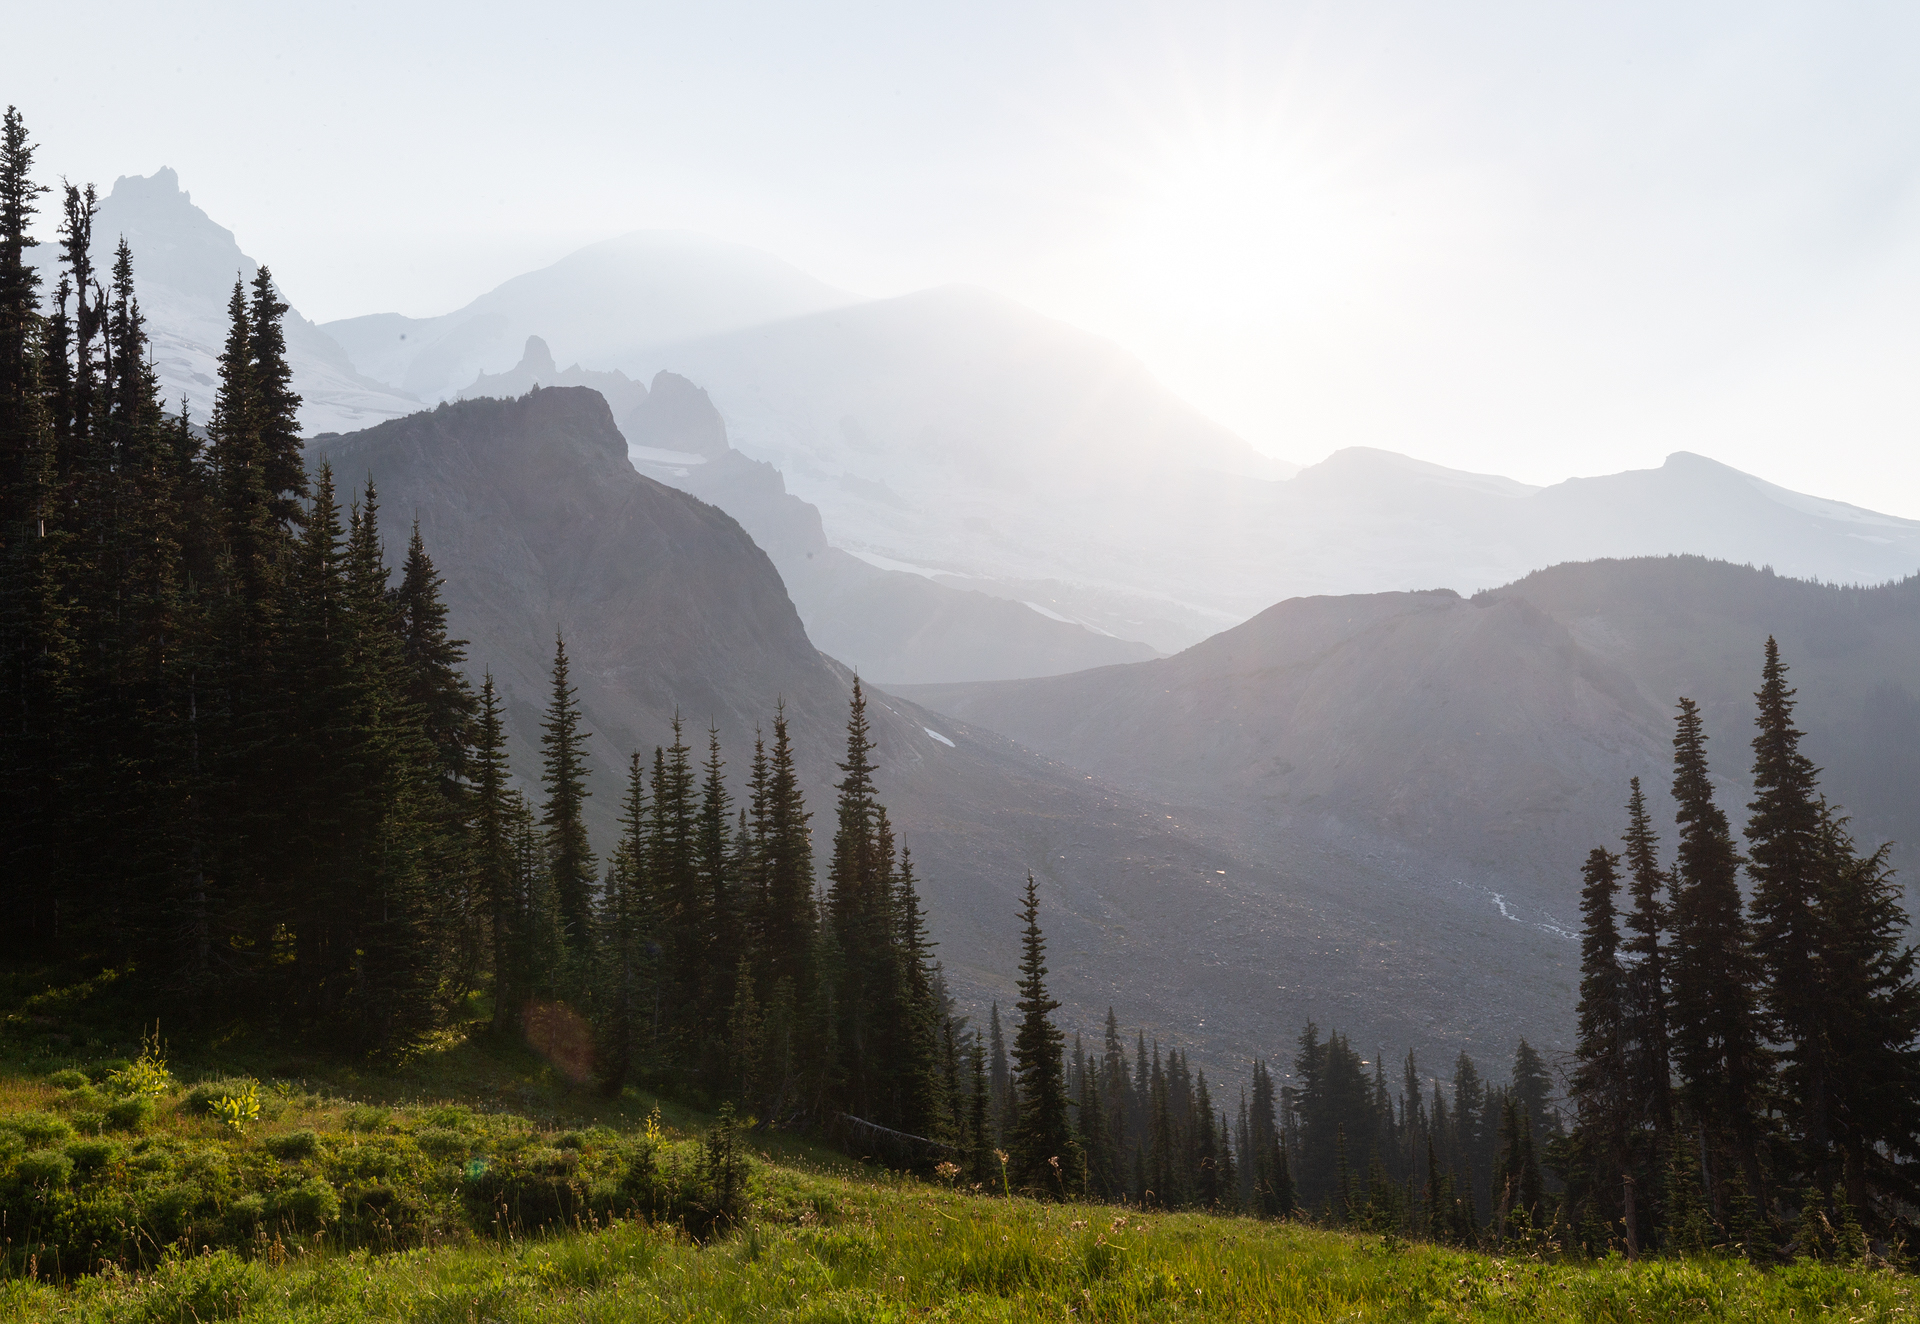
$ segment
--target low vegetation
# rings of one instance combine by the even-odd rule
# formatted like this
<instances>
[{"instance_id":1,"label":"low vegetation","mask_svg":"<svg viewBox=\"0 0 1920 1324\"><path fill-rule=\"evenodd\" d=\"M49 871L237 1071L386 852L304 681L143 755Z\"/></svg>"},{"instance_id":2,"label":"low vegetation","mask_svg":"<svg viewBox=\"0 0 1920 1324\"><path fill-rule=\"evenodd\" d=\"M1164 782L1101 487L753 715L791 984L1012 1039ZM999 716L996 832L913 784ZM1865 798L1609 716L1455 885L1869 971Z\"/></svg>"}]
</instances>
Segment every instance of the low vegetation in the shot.
<instances>
[{"instance_id":1,"label":"low vegetation","mask_svg":"<svg viewBox=\"0 0 1920 1324\"><path fill-rule=\"evenodd\" d=\"M274 1078L231 1051L222 1070L184 1066L154 1040L116 1058L103 1044L0 1058L0 1207L7 1263L0 1281L0 1321L871 1319L1541 1319L1641 1321L1666 1318L1883 1320L1910 1316L1912 1281L1885 1265L1798 1264L1763 1271L1733 1256L1626 1263L1542 1254L1495 1256L1281 1221L996 1197L951 1179L926 1181L867 1168L763 1127L680 1111L632 1091L616 1101L569 1087L564 1077L527 1052L456 1042L383 1074L336 1067L311 1080Z\"/></svg>"}]
</instances>

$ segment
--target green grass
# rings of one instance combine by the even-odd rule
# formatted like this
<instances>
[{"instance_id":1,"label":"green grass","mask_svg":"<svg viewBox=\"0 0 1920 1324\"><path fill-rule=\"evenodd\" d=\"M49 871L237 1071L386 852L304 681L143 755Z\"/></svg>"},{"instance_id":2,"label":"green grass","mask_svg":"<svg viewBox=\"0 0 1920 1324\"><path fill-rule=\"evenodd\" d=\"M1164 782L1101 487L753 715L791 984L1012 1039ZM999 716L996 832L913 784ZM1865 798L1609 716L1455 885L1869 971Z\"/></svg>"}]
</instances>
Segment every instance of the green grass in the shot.
<instances>
[{"instance_id":1,"label":"green grass","mask_svg":"<svg viewBox=\"0 0 1920 1324\"><path fill-rule=\"evenodd\" d=\"M738 1218L713 1223L698 1139L712 1119L632 1091L612 1101L571 1086L531 1053L451 1037L402 1067L380 1071L290 1060L240 1038L177 1052L174 1083L145 1110L119 1110L111 1070L139 1049L11 1017L0 1030L0 1252L0 1321L391 1321L906 1320L1379 1320L1644 1321L1674 1319L1880 1321L1913 1318L1912 1279L1886 1270L1804 1264L1763 1271L1734 1258L1644 1262L1515 1259L1240 1218L995 1199L873 1170L796 1137L753 1131L751 1173ZM261 1114L235 1129L208 1109L254 1080Z\"/></svg>"},{"instance_id":2,"label":"green grass","mask_svg":"<svg viewBox=\"0 0 1920 1324\"><path fill-rule=\"evenodd\" d=\"M0 1284L0 1320L147 1321L198 1320L593 1321L712 1320L1381 1320L1642 1321L1668 1319L1891 1321L1912 1316L1910 1279L1811 1264L1763 1272L1737 1261L1546 1264L1404 1245L1303 1227L1191 1214L1141 1217L1109 1208L1043 1205L946 1193L910 1183L865 1181L807 1174L789 1178L832 1211L827 1219L753 1223L722 1240L697 1245L673 1228L634 1222L541 1240L473 1244L378 1255L361 1252L317 1255L276 1267L227 1252L181 1258L144 1275L102 1274L68 1287L17 1281Z\"/></svg>"}]
</instances>

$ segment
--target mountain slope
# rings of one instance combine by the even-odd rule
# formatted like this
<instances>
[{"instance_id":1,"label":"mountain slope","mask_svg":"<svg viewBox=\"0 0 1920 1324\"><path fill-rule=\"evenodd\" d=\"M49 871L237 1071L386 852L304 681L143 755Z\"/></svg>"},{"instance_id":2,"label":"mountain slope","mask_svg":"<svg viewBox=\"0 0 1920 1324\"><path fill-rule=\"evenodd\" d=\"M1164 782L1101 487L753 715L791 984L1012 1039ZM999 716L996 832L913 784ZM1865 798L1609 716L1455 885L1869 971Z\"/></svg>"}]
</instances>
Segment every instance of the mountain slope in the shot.
<instances>
[{"instance_id":1,"label":"mountain slope","mask_svg":"<svg viewBox=\"0 0 1920 1324\"><path fill-rule=\"evenodd\" d=\"M1099 633L1077 623L1053 618L1026 604L937 583L924 576L879 568L828 543L818 510L787 492L781 474L771 464L748 458L730 446L725 424L704 390L670 372L655 376L651 392L622 422L636 469L733 513L774 560L813 640L822 650L882 684L1048 675L1154 656L1149 646Z\"/></svg>"},{"instance_id":2,"label":"mountain slope","mask_svg":"<svg viewBox=\"0 0 1920 1324\"><path fill-rule=\"evenodd\" d=\"M914 698L1184 811L1236 851L1271 862L1311 841L1352 859L1398 859L1413 874L1481 891L1503 915L1544 932L1575 927L1579 862L1591 846L1618 840L1628 777L1641 775L1660 814L1669 780L1672 705L1682 693L1703 704L1722 804L1737 824L1744 819L1753 699L1765 637L1777 635L1801 697L1799 720L1831 796L1856 814L1856 827L1869 842L1920 837L1920 676L1920 578L1869 590L1824 586L1692 557L1561 565L1468 601L1447 591L1287 600L1241 626L1169 659L1042 680L907 689Z\"/></svg>"},{"instance_id":3,"label":"mountain slope","mask_svg":"<svg viewBox=\"0 0 1920 1324\"><path fill-rule=\"evenodd\" d=\"M584 388L555 388L510 401L469 400L312 445L309 462L330 461L344 488L375 478L391 556L416 516L445 583L452 631L470 642L469 671L491 670L507 699L514 764L525 779L538 768L537 741L555 630L567 635L591 756L590 828L608 844L627 752L665 742L676 709L695 740L714 722L735 775L745 770L752 732L785 700L821 855L827 848L850 674L813 649L769 559L725 513L634 472L603 398ZM1198 1046L1201 1060L1221 1065L1272 1050L1297 1024L1296 1007L1242 996L1275 946L1251 940L1265 930L1312 967L1315 943L1358 952L1368 942L1352 915L1319 913L1152 805L990 734L934 717L911 703L877 692L873 711L880 789L923 877L935 936L954 987L968 1008L1013 991L1016 894L1029 868L1041 876L1057 991L1071 1023L1092 1031L1112 1001L1122 1016ZM1357 980L1332 971L1311 988L1361 991ZM1365 982L1428 980L1418 965ZM1465 1007L1464 1033L1495 1022ZM1375 1025L1373 1013L1350 1010L1343 1024ZM1427 1043L1426 1027L1400 1038Z\"/></svg>"}]
</instances>

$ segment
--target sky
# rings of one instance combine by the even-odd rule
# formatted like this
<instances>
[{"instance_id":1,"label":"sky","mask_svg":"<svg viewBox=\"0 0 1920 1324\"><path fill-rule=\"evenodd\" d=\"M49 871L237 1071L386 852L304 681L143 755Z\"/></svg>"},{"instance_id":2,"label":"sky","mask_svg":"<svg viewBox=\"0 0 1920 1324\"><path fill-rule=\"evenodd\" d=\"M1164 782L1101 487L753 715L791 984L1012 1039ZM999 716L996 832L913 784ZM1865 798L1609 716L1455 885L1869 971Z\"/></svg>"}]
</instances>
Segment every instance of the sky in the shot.
<instances>
[{"instance_id":1,"label":"sky","mask_svg":"<svg viewBox=\"0 0 1920 1324\"><path fill-rule=\"evenodd\" d=\"M42 175L101 183L166 166L315 321L380 311L437 314L584 244L638 228L687 229L763 248L850 292L877 298L953 281L983 285L1127 345L1184 397L1267 451L1305 464L1357 444L1537 483L1654 465L1674 449L1702 452L1784 486L1920 519L1920 7L1893 4L1185 3L765 4L122 4L91 4L81 33L69 7L40 5L9 19L0 93L28 118Z\"/></svg>"}]
</instances>

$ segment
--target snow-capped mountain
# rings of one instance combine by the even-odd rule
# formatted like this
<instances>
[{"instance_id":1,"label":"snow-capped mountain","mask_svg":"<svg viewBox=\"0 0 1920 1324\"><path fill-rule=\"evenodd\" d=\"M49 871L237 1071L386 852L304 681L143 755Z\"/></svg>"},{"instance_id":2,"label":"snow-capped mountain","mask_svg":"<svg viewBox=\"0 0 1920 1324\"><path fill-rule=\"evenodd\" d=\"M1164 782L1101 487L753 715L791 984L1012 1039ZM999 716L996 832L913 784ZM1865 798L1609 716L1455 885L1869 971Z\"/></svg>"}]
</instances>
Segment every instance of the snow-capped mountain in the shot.
<instances>
[{"instance_id":1,"label":"snow-capped mountain","mask_svg":"<svg viewBox=\"0 0 1920 1324\"><path fill-rule=\"evenodd\" d=\"M500 373L515 365L529 336L542 336L559 362L576 362L590 370L633 369L655 347L854 303L856 297L834 289L765 253L688 234L642 231L589 246L548 267L513 278L457 311L424 320L383 313L329 322L321 328L343 346L359 370L430 402L455 397L481 373Z\"/></svg>"},{"instance_id":2,"label":"snow-capped mountain","mask_svg":"<svg viewBox=\"0 0 1920 1324\"><path fill-rule=\"evenodd\" d=\"M103 272L110 270L118 242L124 235L133 253L136 293L147 321L164 396L170 410L184 404L194 420L204 423L211 411L218 383L218 358L228 330L228 301L235 279L251 282L259 264L241 250L233 233L217 224L182 191L175 171L164 167L150 176L122 176L102 200L94 225L94 263ZM420 409L419 399L361 375L339 344L295 311L289 313L284 326L296 389L302 394L301 425L309 433L355 430ZM31 250L29 260L42 271L44 298L53 290L58 245L48 241Z\"/></svg>"}]
</instances>

